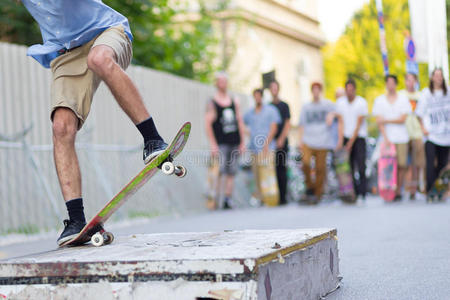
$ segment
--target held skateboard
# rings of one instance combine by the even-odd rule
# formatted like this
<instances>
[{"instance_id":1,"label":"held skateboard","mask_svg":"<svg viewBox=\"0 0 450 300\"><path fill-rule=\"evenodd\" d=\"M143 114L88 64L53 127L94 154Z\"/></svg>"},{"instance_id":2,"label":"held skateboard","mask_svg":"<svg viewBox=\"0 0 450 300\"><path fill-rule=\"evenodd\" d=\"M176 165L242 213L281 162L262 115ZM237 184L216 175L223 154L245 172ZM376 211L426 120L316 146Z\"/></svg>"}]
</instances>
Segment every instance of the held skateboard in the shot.
<instances>
[{"instance_id":1,"label":"held skateboard","mask_svg":"<svg viewBox=\"0 0 450 300\"><path fill-rule=\"evenodd\" d=\"M355 203L356 199L350 165L349 160L349 156L348 152L344 149L341 150L334 153L334 164L339 185L339 197L343 202L350 203Z\"/></svg>"},{"instance_id":2,"label":"held skateboard","mask_svg":"<svg viewBox=\"0 0 450 300\"><path fill-rule=\"evenodd\" d=\"M386 143L382 142L380 146L380 157L378 161L378 187L380 196L386 201L390 202L393 201L396 195L397 183L397 165L396 150L395 145L391 144L389 147Z\"/></svg>"},{"instance_id":3,"label":"held skateboard","mask_svg":"<svg viewBox=\"0 0 450 300\"><path fill-rule=\"evenodd\" d=\"M432 188L427 197L427 201L429 202L438 201L443 201L446 193L448 191L450 180L450 166L448 166L442 170L433 185Z\"/></svg>"},{"instance_id":4,"label":"held skateboard","mask_svg":"<svg viewBox=\"0 0 450 300\"><path fill-rule=\"evenodd\" d=\"M208 160L208 166L207 177L208 185L206 195L206 206L208 210L215 210L219 207L217 201L219 197L217 194L217 189L219 178L219 173L220 169L219 158L218 156L210 156Z\"/></svg>"},{"instance_id":5,"label":"held skateboard","mask_svg":"<svg viewBox=\"0 0 450 300\"><path fill-rule=\"evenodd\" d=\"M160 169L164 174L169 175L174 174L180 178L185 176L187 172L184 166L174 165L173 161L182 151L189 137L191 127L191 123L187 121L181 128L171 143L164 152L153 159L115 196L89 221L76 237L61 244L60 247L67 246L72 246L84 244L90 240L94 246L99 246L112 243L114 237L112 233L104 231L103 225L115 211L116 211L140 188Z\"/></svg>"},{"instance_id":6,"label":"held skateboard","mask_svg":"<svg viewBox=\"0 0 450 300\"><path fill-rule=\"evenodd\" d=\"M254 159L253 164L255 179L257 189L260 199L265 205L270 206L277 206L279 203L279 194L276 174L275 165L275 152L269 152L265 154L261 152L261 153L254 155Z\"/></svg>"}]
</instances>

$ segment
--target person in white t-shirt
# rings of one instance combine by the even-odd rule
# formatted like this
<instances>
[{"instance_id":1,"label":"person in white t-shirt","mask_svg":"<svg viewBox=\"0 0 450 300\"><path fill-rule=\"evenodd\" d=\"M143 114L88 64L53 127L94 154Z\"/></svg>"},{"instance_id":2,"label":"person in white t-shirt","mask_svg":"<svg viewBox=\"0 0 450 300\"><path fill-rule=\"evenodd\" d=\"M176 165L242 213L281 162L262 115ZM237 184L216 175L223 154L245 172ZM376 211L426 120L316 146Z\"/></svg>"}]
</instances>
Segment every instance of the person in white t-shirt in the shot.
<instances>
[{"instance_id":1,"label":"person in white t-shirt","mask_svg":"<svg viewBox=\"0 0 450 300\"><path fill-rule=\"evenodd\" d=\"M420 98L416 111L419 118L426 141L425 145L426 161L426 186L427 193L429 193L441 170L447 166L450 146L450 97L443 75L442 69L435 69L431 76L429 87L424 89Z\"/></svg>"},{"instance_id":2,"label":"person in white t-shirt","mask_svg":"<svg viewBox=\"0 0 450 300\"><path fill-rule=\"evenodd\" d=\"M397 93L398 78L394 75L387 75L385 80L387 93L378 97L375 101L373 108L373 114L376 118L377 123L384 142L389 145L394 144L396 148L397 158L397 187L395 200L397 201L401 200L401 192L407 167L408 148L409 136L407 128L405 124L408 115L412 113L411 104L410 106L409 99L402 93Z\"/></svg>"},{"instance_id":3,"label":"person in white t-shirt","mask_svg":"<svg viewBox=\"0 0 450 300\"><path fill-rule=\"evenodd\" d=\"M364 200L367 192L366 165L366 147L367 127L366 118L368 114L368 108L367 101L363 98L356 95L356 83L353 79L349 79L345 85L345 95L337 100L337 112L343 121L344 143L345 147L350 154L350 162L352 171L355 194L362 196ZM358 181L355 175L356 170L358 173Z\"/></svg>"},{"instance_id":4,"label":"person in white t-shirt","mask_svg":"<svg viewBox=\"0 0 450 300\"><path fill-rule=\"evenodd\" d=\"M415 112L420 95L420 93L417 89L417 85L418 79L416 74L408 73L405 77L405 89L399 92L404 94L409 100L411 106L412 112L407 118L405 124L407 128L410 139L408 148L409 152L408 164L409 162L408 170L405 176L405 186L408 186L410 193L410 199L415 200L415 195L421 182L425 182L422 180L425 168L425 152L423 139L423 135L419 119Z\"/></svg>"}]
</instances>

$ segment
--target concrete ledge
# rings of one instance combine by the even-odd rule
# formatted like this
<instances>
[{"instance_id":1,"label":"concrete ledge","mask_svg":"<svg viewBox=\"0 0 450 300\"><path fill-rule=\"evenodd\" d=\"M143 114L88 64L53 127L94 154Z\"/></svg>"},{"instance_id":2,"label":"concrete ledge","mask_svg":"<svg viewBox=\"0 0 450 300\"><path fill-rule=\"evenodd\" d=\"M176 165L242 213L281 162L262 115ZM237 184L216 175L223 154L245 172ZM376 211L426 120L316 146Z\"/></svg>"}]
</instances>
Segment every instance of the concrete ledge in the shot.
<instances>
[{"instance_id":1,"label":"concrete ledge","mask_svg":"<svg viewBox=\"0 0 450 300\"><path fill-rule=\"evenodd\" d=\"M236 231L213 233L184 233L119 236L113 244L97 248L89 245L81 247L66 248L20 258L0 261L0 299L4 295L9 299L23 298L74 299L127 299L131 297L142 299L311 299L317 299L335 289L339 284L338 251L337 246L336 229L309 229L308 230Z\"/></svg>"}]
</instances>

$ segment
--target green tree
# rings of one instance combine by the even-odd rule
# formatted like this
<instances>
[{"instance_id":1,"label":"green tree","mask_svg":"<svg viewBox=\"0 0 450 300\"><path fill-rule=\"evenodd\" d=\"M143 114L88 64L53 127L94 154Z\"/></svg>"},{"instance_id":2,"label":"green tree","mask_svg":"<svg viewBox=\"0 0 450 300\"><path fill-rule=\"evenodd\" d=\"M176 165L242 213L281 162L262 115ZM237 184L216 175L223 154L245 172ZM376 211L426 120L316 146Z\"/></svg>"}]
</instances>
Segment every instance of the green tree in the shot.
<instances>
[{"instance_id":1,"label":"green tree","mask_svg":"<svg viewBox=\"0 0 450 300\"><path fill-rule=\"evenodd\" d=\"M213 62L216 56L214 49L218 42L213 30L213 23L215 13L225 8L223 1L214 6L206 6L202 0L196 0L199 10L195 12L189 11L187 4L195 1L145 0L104 0L104 3L110 6L128 18L134 38L133 44L134 58L133 63L172 73L177 75L202 81L208 81L216 70ZM41 43L41 39L38 26L22 5L18 5L15 0L1 0L2 4L0 8L0 39L10 42L28 45Z\"/></svg>"},{"instance_id":2,"label":"green tree","mask_svg":"<svg viewBox=\"0 0 450 300\"><path fill-rule=\"evenodd\" d=\"M379 28L375 0L370 0L360 11L356 12L343 34L336 42L326 45L323 50L325 72L326 96L333 100L336 88L343 86L346 79L350 77L356 80L358 93L367 99L371 108L375 98L385 92L384 72L380 49ZM406 70L405 33L410 31L410 22L408 0L383 0L383 11L385 19L386 36L390 73L398 75L400 82L399 88L404 88L404 77ZM419 77L422 85L427 85L427 65L419 65L420 72ZM376 125L371 122L370 127L371 136L377 134Z\"/></svg>"},{"instance_id":3,"label":"green tree","mask_svg":"<svg viewBox=\"0 0 450 300\"><path fill-rule=\"evenodd\" d=\"M19 4L14 0L0 0L0 40L30 46L30 45L43 42L42 41L39 28L30 14L26 10L23 5Z\"/></svg>"}]
</instances>

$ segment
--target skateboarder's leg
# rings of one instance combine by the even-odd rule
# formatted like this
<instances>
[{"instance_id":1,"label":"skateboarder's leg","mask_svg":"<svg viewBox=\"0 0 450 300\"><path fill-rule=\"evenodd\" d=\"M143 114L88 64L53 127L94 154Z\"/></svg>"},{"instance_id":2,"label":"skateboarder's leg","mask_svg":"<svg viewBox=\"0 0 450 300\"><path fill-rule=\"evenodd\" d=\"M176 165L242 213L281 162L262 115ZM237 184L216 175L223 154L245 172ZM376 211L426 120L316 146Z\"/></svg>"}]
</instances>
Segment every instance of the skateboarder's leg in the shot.
<instances>
[{"instance_id":1,"label":"skateboarder's leg","mask_svg":"<svg viewBox=\"0 0 450 300\"><path fill-rule=\"evenodd\" d=\"M239 152L237 146L231 145L227 145L223 144L219 146L220 168L220 174L225 177L224 190L224 208L232 208L230 203L234 188L234 178L237 171L238 166L238 162Z\"/></svg>"},{"instance_id":2,"label":"skateboarder's leg","mask_svg":"<svg viewBox=\"0 0 450 300\"><path fill-rule=\"evenodd\" d=\"M111 91L116 100L125 113L126 113L135 125L149 118L150 115L145 106L142 98L137 88L130 78L116 61L116 56L113 49L105 45L97 45L90 50L88 57L88 67L98 76L104 81Z\"/></svg>"},{"instance_id":3,"label":"skateboarder's leg","mask_svg":"<svg viewBox=\"0 0 450 300\"><path fill-rule=\"evenodd\" d=\"M436 156L436 145L432 143L428 140L425 145L426 159L426 191L427 193L431 191L433 184L437 177L435 162Z\"/></svg>"},{"instance_id":4,"label":"skateboarder's leg","mask_svg":"<svg viewBox=\"0 0 450 300\"><path fill-rule=\"evenodd\" d=\"M66 203L69 219L64 221L65 227L57 241L60 244L76 236L86 224L83 205L83 201L81 195L82 191L81 184L81 174L75 147L75 139L78 128L79 119L71 109L63 107L55 109L53 113L53 131L54 159L61 190Z\"/></svg>"},{"instance_id":5,"label":"skateboarder's leg","mask_svg":"<svg viewBox=\"0 0 450 300\"><path fill-rule=\"evenodd\" d=\"M326 176L326 162L327 150L321 149L315 151L316 163L316 172L315 191L315 195L319 200L323 194L323 190Z\"/></svg>"},{"instance_id":6,"label":"skateboarder's leg","mask_svg":"<svg viewBox=\"0 0 450 300\"><path fill-rule=\"evenodd\" d=\"M353 174L354 185L356 184L355 192L365 198L366 196L367 190L366 167L366 142L364 138L357 138L353 146L352 153L354 157L354 162L358 171L359 179L357 182Z\"/></svg>"},{"instance_id":7,"label":"skateboarder's leg","mask_svg":"<svg viewBox=\"0 0 450 300\"><path fill-rule=\"evenodd\" d=\"M400 196L401 194L401 190L403 186L406 172L407 168L407 162L408 144L396 144L397 162L398 169L397 180L397 186L396 195Z\"/></svg>"},{"instance_id":8,"label":"skateboarder's leg","mask_svg":"<svg viewBox=\"0 0 450 300\"><path fill-rule=\"evenodd\" d=\"M276 171L279 190L280 198L279 204L282 205L287 203L286 201L287 179L287 170L286 166L287 152L288 151L287 147L286 147L282 149L278 149L276 152Z\"/></svg>"},{"instance_id":9,"label":"skateboarder's leg","mask_svg":"<svg viewBox=\"0 0 450 300\"><path fill-rule=\"evenodd\" d=\"M89 52L87 59L87 66L95 75L106 83L119 105L137 127L144 139L144 162L147 163L154 157L165 149L167 145L159 135L153 120L145 106L142 98L136 86L124 70L127 68L131 61L132 56L131 43L121 27L112 27L101 34L95 41Z\"/></svg>"},{"instance_id":10,"label":"skateboarder's leg","mask_svg":"<svg viewBox=\"0 0 450 300\"><path fill-rule=\"evenodd\" d=\"M445 168L448 162L449 149L450 149L449 147L437 146L436 156L437 158L437 168L436 170L438 175L436 176L439 176L440 172Z\"/></svg>"},{"instance_id":11,"label":"skateboarder's leg","mask_svg":"<svg viewBox=\"0 0 450 300\"><path fill-rule=\"evenodd\" d=\"M56 108L53 117L53 132L54 158L57 174L64 200L67 201L81 197L81 175L77 155L75 149L75 139L78 127L79 120L73 111L67 108Z\"/></svg>"},{"instance_id":12,"label":"skateboarder's leg","mask_svg":"<svg viewBox=\"0 0 450 300\"><path fill-rule=\"evenodd\" d=\"M311 177L311 164L312 152L310 148L304 144L303 148L302 167L303 172L305 177L305 182L307 191L308 191L313 189L313 185Z\"/></svg>"}]
</instances>

